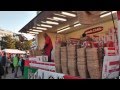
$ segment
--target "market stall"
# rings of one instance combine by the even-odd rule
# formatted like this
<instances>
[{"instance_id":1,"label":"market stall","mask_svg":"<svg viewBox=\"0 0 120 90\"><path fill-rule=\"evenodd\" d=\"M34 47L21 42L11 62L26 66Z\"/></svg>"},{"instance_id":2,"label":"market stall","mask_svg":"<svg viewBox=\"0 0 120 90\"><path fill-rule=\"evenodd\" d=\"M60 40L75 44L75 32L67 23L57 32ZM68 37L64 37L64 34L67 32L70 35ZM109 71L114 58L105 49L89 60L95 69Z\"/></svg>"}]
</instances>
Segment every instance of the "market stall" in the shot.
<instances>
[{"instance_id":1,"label":"market stall","mask_svg":"<svg viewBox=\"0 0 120 90\"><path fill-rule=\"evenodd\" d=\"M18 54L25 54L27 52L16 49L4 49L2 51L7 53L11 53L15 54L13 53Z\"/></svg>"},{"instance_id":2,"label":"market stall","mask_svg":"<svg viewBox=\"0 0 120 90\"><path fill-rule=\"evenodd\" d=\"M36 38L36 47L38 47L34 50L34 55L32 52L32 57L29 58L29 60L26 60L26 64L25 77L29 76L28 71L32 72L32 79L49 79L50 75L55 76L54 79L60 78L63 77L64 79L66 78L62 76L67 76L70 78L72 77L77 78L88 79L86 78L95 79L106 79L115 78L119 76L119 60L120 60L119 56L118 33L117 18L116 11L111 12L107 11L94 12L90 11L91 12L75 11L70 11L66 12L62 11L43 11L43 12L39 14L30 22L23 28L19 31L22 32L26 32L28 33L35 32ZM53 45L52 58L54 62L46 62L47 60L47 56L43 55L41 50L39 50L43 48L45 41L43 36L43 32L46 32L50 37L52 41ZM46 25L50 26L45 29L45 25ZM39 54L35 54L37 52L39 52ZM44 76L43 78L40 76ZM85 33L85 35L82 34ZM49 24L48 22L49 19ZM35 70L30 70L33 69ZM31 74L30 77L31 79Z\"/></svg>"}]
</instances>

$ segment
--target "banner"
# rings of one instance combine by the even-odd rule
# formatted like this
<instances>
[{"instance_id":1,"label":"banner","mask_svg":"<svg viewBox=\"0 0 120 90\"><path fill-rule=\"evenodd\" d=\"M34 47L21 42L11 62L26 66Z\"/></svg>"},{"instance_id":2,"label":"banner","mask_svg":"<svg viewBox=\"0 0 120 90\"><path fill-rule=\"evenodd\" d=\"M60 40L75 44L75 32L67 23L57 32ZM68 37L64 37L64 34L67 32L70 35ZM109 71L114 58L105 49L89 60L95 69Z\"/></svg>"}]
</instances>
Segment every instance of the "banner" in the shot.
<instances>
[{"instance_id":1,"label":"banner","mask_svg":"<svg viewBox=\"0 0 120 90\"><path fill-rule=\"evenodd\" d=\"M103 66L102 75L102 79L110 79L115 78L119 76L119 71L120 57L118 56L105 56L104 59Z\"/></svg>"},{"instance_id":2,"label":"banner","mask_svg":"<svg viewBox=\"0 0 120 90\"><path fill-rule=\"evenodd\" d=\"M52 72L39 69L34 73L34 76L30 79L81 79L79 77L75 77L73 76L67 75L60 73Z\"/></svg>"},{"instance_id":3,"label":"banner","mask_svg":"<svg viewBox=\"0 0 120 90\"><path fill-rule=\"evenodd\" d=\"M64 79L64 74L61 74L53 72L43 70L39 69L38 69L36 73L34 75L33 79Z\"/></svg>"},{"instance_id":4,"label":"banner","mask_svg":"<svg viewBox=\"0 0 120 90\"><path fill-rule=\"evenodd\" d=\"M34 73L39 69L33 68L32 68L25 66L24 69L24 79L32 78L34 75Z\"/></svg>"}]
</instances>

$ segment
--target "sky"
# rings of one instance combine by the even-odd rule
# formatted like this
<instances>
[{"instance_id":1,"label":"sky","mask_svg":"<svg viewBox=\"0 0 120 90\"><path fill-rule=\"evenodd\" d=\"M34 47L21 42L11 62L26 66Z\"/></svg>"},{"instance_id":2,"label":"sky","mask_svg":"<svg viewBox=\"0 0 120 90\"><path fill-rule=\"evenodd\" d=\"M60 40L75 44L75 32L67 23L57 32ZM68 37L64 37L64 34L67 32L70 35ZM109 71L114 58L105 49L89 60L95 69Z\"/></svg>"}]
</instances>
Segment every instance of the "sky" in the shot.
<instances>
[{"instance_id":1,"label":"sky","mask_svg":"<svg viewBox=\"0 0 120 90\"><path fill-rule=\"evenodd\" d=\"M0 11L0 29L11 31L17 33L18 33L18 31L22 28L30 21L36 16L36 11ZM28 39L32 39L34 37L32 35L28 34L24 34Z\"/></svg>"}]
</instances>

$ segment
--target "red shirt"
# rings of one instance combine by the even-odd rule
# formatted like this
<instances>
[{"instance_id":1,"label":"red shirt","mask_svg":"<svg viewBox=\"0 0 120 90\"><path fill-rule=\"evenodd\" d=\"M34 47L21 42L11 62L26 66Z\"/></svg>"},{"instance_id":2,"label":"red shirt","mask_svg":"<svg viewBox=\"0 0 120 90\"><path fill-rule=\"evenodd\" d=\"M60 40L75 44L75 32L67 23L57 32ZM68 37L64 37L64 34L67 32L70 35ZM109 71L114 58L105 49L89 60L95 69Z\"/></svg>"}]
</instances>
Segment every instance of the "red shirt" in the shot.
<instances>
[{"instance_id":1,"label":"red shirt","mask_svg":"<svg viewBox=\"0 0 120 90\"><path fill-rule=\"evenodd\" d=\"M47 47L45 49L45 54L49 56L51 52L51 51L53 48L52 42L50 37L48 35L45 39L45 46L47 43Z\"/></svg>"}]
</instances>

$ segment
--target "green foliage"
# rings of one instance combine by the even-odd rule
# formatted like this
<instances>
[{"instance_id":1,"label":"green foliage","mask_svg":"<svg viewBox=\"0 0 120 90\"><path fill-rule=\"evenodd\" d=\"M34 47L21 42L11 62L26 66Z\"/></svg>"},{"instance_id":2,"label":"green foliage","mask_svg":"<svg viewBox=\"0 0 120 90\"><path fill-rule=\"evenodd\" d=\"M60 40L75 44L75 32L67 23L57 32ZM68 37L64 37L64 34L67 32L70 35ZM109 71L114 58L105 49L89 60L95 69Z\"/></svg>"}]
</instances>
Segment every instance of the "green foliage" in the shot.
<instances>
[{"instance_id":1,"label":"green foliage","mask_svg":"<svg viewBox=\"0 0 120 90\"><path fill-rule=\"evenodd\" d=\"M2 36L1 46L2 44L2 49L7 49L5 48L10 49L16 49L25 50L29 50L32 44L32 41L30 40L26 40L22 41L22 42L18 40L13 38L12 36L8 35L3 37Z\"/></svg>"},{"instance_id":2,"label":"green foliage","mask_svg":"<svg viewBox=\"0 0 120 90\"><path fill-rule=\"evenodd\" d=\"M11 37L13 36L8 35L3 37L2 38L2 48L5 49L5 48L10 49L15 49L15 40Z\"/></svg>"}]
</instances>

